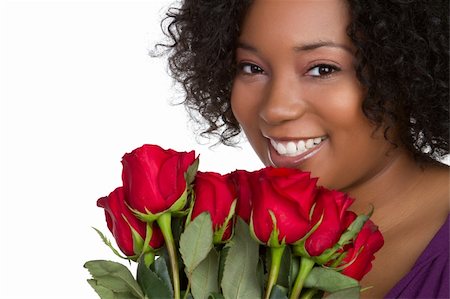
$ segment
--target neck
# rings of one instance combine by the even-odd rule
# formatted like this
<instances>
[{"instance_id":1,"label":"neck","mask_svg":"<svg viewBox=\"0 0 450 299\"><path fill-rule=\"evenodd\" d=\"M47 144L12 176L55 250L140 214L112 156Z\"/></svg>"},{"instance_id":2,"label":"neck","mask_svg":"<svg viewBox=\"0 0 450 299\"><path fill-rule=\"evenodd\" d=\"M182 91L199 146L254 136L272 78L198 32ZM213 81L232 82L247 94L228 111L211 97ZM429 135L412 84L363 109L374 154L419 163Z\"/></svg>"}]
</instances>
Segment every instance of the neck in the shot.
<instances>
[{"instance_id":1,"label":"neck","mask_svg":"<svg viewBox=\"0 0 450 299\"><path fill-rule=\"evenodd\" d=\"M370 206L374 205L374 213L371 219L377 224L383 233L387 233L400 227L400 224L404 224L409 220L417 219L420 214L430 210L430 204L429 199L434 185L437 190L442 190L442 179L437 179L438 175L434 175L436 167L428 165L422 168L406 153L399 149L393 156L389 164L383 169L377 172L377 174L363 182L345 191L356 200L351 207L357 214L366 213L370 210ZM434 208L442 208L442 205L438 205ZM448 213L448 205L445 212ZM434 196L435 199L440 196ZM444 184L448 185L448 181Z\"/></svg>"}]
</instances>

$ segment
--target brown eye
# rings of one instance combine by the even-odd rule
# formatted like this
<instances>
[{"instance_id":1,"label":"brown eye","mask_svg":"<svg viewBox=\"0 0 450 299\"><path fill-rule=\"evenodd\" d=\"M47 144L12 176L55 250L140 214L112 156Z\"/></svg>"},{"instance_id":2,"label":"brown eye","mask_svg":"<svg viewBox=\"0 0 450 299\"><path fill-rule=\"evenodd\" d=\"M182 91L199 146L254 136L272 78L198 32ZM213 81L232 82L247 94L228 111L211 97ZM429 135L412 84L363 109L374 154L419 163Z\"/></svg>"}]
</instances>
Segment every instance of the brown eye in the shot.
<instances>
[{"instance_id":1,"label":"brown eye","mask_svg":"<svg viewBox=\"0 0 450 299\"><path fill-rule=\"evenodd\" d=\"M240 64L239 68L243 74L260 74L264 72L264 70L260 67L257 65L249 63L243 63L241 64Z\"/></svg>"},{"instance_id":2,"label":"brown eye","mask_svg":"<svg viewBox=\"0 0 450 299\"><path fill-rule=\"evenodd\" d=\"M341 69L337 67L332 65L324 64L320 64L313 67L308 70L307 74L312 76L315 77L327 77L334 73L335 72L340 70Z\"/></svg>"}]
</instances>

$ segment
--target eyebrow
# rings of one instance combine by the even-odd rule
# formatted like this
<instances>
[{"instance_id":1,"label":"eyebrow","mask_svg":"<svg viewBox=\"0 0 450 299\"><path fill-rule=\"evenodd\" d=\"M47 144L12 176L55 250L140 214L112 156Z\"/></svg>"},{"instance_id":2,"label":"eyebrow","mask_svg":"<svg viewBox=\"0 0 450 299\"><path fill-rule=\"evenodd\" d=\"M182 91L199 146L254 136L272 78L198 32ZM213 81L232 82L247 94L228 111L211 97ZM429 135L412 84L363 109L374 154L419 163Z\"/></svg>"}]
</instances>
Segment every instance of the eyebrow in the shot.
<instances>
[{"instance_id":1,"label":"eyebrow","mask_svg":"<svg viewBox=\"0 0 450 299\"><path fill-rule=\"evenodd\" d=\"M331 41L319 41L317 42L300 45L294 47L294 51L298 52L303 51L309 51L314 50L318 48L325 47L340 48L347 51L351 53L353 53L351 48L343 44L336 43Z\"/></svg>"},{"instance_id":2,"label":"eyebrow","mask_svg":"<svg viewBox=\"0 0 450 299\"><path fill-rule=\"evenodd\" d=\"M353 52L351 48L343 44L336 43L331 41L320 41L316 42L298 45L293 47L294 52L310 51L323 47L327 47L338 48L342 49L352 54L353 54ZM240 41L237 46L237 48L242 48L242 49L257 53L258 49L244 42Z\"/></svg>"}]
</instances>

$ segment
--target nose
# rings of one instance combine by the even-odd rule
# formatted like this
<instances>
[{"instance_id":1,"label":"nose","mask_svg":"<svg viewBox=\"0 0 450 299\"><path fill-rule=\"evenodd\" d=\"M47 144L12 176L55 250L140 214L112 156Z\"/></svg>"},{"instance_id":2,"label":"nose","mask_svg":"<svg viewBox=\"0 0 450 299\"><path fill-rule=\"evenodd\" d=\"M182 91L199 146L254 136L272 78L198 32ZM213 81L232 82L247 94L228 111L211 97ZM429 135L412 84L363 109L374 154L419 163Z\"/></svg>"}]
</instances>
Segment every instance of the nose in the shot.
<instances>
[{"instance_id":1,"label":"nose","mask_svg":"<svg viewBox=\"0 0 450 299\"><path fill-rule=\"evenodd\" d=\"M284 123L288 121L297 119L305 113L306 103L303 99L303 95L298 81L294 78L274 78L267 87L266 95L259 113L262 120L269 125L276 125Z\"/></svg>"}]
</instances>

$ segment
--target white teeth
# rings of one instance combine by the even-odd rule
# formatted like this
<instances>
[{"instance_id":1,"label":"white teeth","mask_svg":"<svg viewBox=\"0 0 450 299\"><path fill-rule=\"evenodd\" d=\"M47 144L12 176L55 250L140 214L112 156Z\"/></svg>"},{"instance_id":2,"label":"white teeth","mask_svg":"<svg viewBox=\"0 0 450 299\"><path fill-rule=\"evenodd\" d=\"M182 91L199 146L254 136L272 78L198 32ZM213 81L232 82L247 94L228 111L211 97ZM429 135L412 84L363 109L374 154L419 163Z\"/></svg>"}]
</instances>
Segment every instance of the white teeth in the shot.
<instances>
[{"instance_id":1,"label":"white teeth","mask_svg":"<svg viewBox=\"0 0 450 299\"><path fill-rule=\"evenodd\" d=\"M295 154L297 152L297 148L294 142L288 142L286 146L286 150L287 154Z\"/></svg>"},{"instance_id":2,"label":"white teeth","mask_svg":"<svg viewBox=\"0 0 450 299\"><path fill-rule=\"evenodd\" d=\"M286 143L278 143L270 138L270 141L274 149L281 155L292 156L296 156L303 153L304 152L315 147L322 142L326 138L318 137L316 138L311 138L306 140L300 140L296 143L292 141L290 141Z\"/></svg>"},{"instance_id":3,"label":"white teeth","mask_svg":"<svg viewBox=\"0 0 450 299\"><path fill-rule=\"evenodd\" d=\"M310 148L314 147L314 141L313 139L309 139L307 140L305 145L307 149L312 149Z\"/></svg>"},{"instance_id":4,"label":"white teeth","mask_svg":"<svg viewBox=\"0 0 450 299\"><path fill-rule=\"evenodd\" d=\"M276 148L278 153L281 155L285 155L287 152L285 146L283 144L279 143Z\"/></svg>"},{"instance_id":5,"label":"white teeth","mask_svg":"<svg viewBox=\"0 0 450 299\"><path fill-rule=\"evenodd\" d=\"M277 144L274 140L270 139L271 144L276 150L277 148Z\"/></svg>"},{"instance_id":6,"label":"white teeth","mask_svg":"<svg viewBox=\"0 0 450 299\"><path fill-rule=\"evenodd\" d=\"M305 141L301 140L300 140L297 145L298 150L301 151L305 151L306 149L305 145Z\"/></svg>"}]
</instances>

